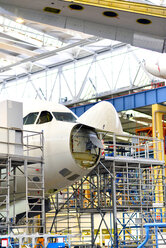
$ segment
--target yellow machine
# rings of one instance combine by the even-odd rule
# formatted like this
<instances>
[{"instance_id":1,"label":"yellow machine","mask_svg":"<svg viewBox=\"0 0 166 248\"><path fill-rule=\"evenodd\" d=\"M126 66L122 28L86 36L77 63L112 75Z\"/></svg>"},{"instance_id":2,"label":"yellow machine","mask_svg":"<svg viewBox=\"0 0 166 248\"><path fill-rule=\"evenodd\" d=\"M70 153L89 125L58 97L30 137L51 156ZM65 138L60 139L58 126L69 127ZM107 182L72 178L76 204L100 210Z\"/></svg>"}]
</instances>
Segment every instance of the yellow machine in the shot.
<instances>
[{"instance_id":1,"label":"yellow machine","mask_svg":"<svg viewBox=\"0 0 166 248\"><path fill-rule=\"evenodd\" d=\"M166 107L158 104L154 104L156 105L152 105L152 119L153 135L154 138L163 139L164 143L164 160L166 161L166 129ZM159 159L162 160L162 158Z\"/></svg>"},{"instance_id":2,"label":"yellow machine","mask_svg":"<svg viewBox=\"0 0 166 248\"><path fill-rule=\"evenodd\" d=\"M164 156L164 160L166 163L166 107L162 105L156 104L154 105L152 105L152 121L153 137L155 138L162 139L163 141ZM164 197L162 193L158 194L158 197L156 197L156 201L160 200L160 201L164 202ZM159 177L166 176L166 168L165 166L164 174L164 176L161 170L159 174L156 174L156 178ZM165 208L163 208L158 211L157 214L159 214L155 217L159 216L161 220L161 215L165 212ZM161 192L163 191L161 190L163 186L164 185L160 184L156 187L156 191ZM162 156L158 158L161 160L163 160ZM165 218L164 217L163 222L165 222ZM161 146L161 143L158 145ZM154 156L155 158L155 153ZM157 147L156 149L158 149ZM161 147L160 148L161 150Z\"/></svg>"}]
</instances>

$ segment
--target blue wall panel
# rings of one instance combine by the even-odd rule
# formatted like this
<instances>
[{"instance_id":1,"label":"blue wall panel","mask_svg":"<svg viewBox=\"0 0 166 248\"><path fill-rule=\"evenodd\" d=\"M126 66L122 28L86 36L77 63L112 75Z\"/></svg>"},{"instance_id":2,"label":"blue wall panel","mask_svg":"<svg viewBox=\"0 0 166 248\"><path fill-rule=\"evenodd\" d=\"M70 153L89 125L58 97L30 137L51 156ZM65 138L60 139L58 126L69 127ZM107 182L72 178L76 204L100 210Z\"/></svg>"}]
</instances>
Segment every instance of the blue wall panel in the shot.
<instances>
[{"instance_id":1,"label":"blue wall panel","mask_svg":"<svg viewBox=\"0 0 166 248\"><path fill-rule=\"evenodd\" d=\"M161 103L166 102L166 86L163 87L154 89L153 89L136 93L128 95L121 96L113 99L108 99L107 101L111 102L114 106L115 108L118 112L128 110L137 108L154 104L158 104ZM72 111L78 116L79 116L82 114L91 107L97 103L93 103L91 104L85 105L71 108Z\"/></svg>"},{"instance_id":2,"label":"blue wall panel","mask_svg":"<svg viewBox=\"0 0 166 248\"><path fill-rule=\"evenodd\" d=\"M72 108L72 111L78 116L81 116L85 111L85 110L84 106L79 107L81 106ZM73 110L74 110L75 111L73 111Z\"/></svg>"},{"instance_id":3,"label":"blue wall panel","mask_svg":"<svg viewBox=\"0 0 166 248\"><path fill-rule=\"evenodd\" d=\"M156 95L157 91L151 90L145 92L146 94L146 105L151 105L156 103L157 101Z\"/></svg>"},{"instance_id":4,"label":"blue wall panel","mask_svg":"<svg viewBox=\"0 0 166 248\"><path fill-rule=\"evenodd\" d=\"M162 87L165 89L159 88L157 90L157 101L162 102L166 101L166 87Z\"/></svg>"},{"instance_id":5,"label":"blue wall panel","mask_svg":"<svg viewBox=\"0 0 166 248\"><path fill-rule=\"evenodd\" d=\"M126 110L133 109L135 105L135 100L134 102L135 98L134 100L134 94L132 94L130 95L124 96L124 109Z\"/></svg>"},{"instance_id":6,"label":"blue wall panel","mask_svg":"<svg viewBox=\"0 0 166 248\"><path fill-rule=\"evenodd\" d=\"M89 104L76 107L71 108L71 109L78 117L82 115L82 114L93 106L94 106L94 103L90 104Z\"/></svg>"},{"instance_id":7,"label":"blue wall panel","mask_svg":"<svg viewBox=\"0 0 166 248\"><path fill-rule=\"evenodd\" d=\"M115 99L110 99L113 101L108 101L112 103L118 112L123 110L124 108L124 98L123 97L120 97Z\"/></svg>"},{"instance_id":8,"label":"blue wall panel","mask_svg":"<svg viewBox=\"0 0 166 248\"><path fill-rule=\"evenodd\" d=\"M138 94L135 94L135 106L140 107L147 105L146 104L146 97L144 93L142 92Z\"/></svg>"}]
</instances>

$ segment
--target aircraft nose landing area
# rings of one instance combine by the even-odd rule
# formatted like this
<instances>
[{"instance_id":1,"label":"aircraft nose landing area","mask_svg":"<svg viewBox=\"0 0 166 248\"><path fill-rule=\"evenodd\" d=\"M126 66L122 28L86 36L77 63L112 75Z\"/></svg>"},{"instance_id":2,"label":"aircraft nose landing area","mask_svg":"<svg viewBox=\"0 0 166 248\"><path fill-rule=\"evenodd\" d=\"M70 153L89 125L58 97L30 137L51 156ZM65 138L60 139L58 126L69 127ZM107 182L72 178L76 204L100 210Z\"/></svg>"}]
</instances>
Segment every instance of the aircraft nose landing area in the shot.
<instances>
[{"instance_id":1,"label":"aircraft nose landing area","mask_svg":"<svg viewBox=\"0 0 166 248\"><path fill-rule=\"evenodd\" d=\"M71 139L72 148L71 146L72 155L76 162L78 164L82 167L86 168L90 168L96 165L98 161L100 156L100 152L103 147L102 143L97 136L96 132L89 128L83 125L77 125L73 130L72 132Z\"/></svg>"}]
</instances>

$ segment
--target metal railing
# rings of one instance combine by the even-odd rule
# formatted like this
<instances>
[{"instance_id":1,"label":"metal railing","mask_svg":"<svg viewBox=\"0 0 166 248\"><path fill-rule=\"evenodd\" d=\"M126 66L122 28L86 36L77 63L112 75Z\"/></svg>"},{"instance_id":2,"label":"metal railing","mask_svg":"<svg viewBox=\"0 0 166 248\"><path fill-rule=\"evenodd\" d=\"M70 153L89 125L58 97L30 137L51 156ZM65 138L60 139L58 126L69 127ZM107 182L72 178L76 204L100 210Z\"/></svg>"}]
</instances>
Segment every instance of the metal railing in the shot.
<instances>
[{"instance_id":1,"label":"metal railing","mask_svg":"<svg viewBox=\"0 0 166 248\"><path fill-rule=\"evenodd\" d=\"M127 157L125 158L140 159L151 159L160 161L164 161L164 155L163 150L164 152L163 145L163 140L162 140L155 138L145 136L123 135L117 135L113 133L108 133L104 141L104 153L106 157L122 158Z\"/></svg>"},{"instance_id":2,"label":"metal railing","mask_svg":"<svg viewBox=\"0 0 166 248\"><path fill-rule=\"evenodd\" d=\"M4 246L5 247L12 247L10 248L19 247L37 247L41 248L48 247L48 244L53 243L58 245L58 243L59 243L60 246L53 246L56 247L62 247L66 246L69 248L71 247L70 240L70 235L60 235L44 234L40 234L36 233L34 234L29 234L31 235L24 234L16 235L12 234L8 235L1 235L0 237L0 241ZM61 242L58 242L58 241L58 239L64 240ZM64 244L64 246L61 245ZM50 247L52 247L51 245Z\"/></svg>"},{"instance_id":3,"label":"metal railing","mask_svg":"<svg viewBox=\"0 0 166 248\"><path fill-rule=\"evenodd\" d=\"M41 192L37 194L37 198L41 197L41 202L39 203L41 207L42 219L42 228L45 224L44 211L44 160L43 144L44 146L43 137L43 132L38 132L30 131L14 128L0 127L0 193L1 191L0 200L0 210L1 214L0 227L0 232L6 233L10 233L12 229L17 229L20 224L19 221L16 224L16 219L17 199L21 200L25 206L26 216L28 215L27 213L33 210L29 209L28 200L30 195L34 195L34 192ZM22 228L32 228L32 222L30 218L26 222L26 227L24 222L21 227ZM34 173L31 172L35 169L40 170L36 173L39 178L40 182L33 181ZM21 188L15 186L20 185L21 181ZM32 209L35 203L31 204Z\"/></svg>"},{"instance_id":4,"label":"metal railing","mask_svg":"<svg viewBox=\"0 0 166 248\"><path fill-rule=\"evenodd\" d=\"M29 156L42 157L43 149L43 132L39 132L23 130L22 129L14 128L0 127L0 154L24 156Z\"/></svg>"},{"instance_id":5,"label":"metal railing","mask_svg":"<svg viewBox=\"0 0 166 248\"><path fill-rule=\"evenodd\" d=\"M159 227L162 228L166 227L166 223L147 223L143 226L145 227L146 235L145 240L137 247L140 248L144 247L144 246L148 241L150 236L149 234L150 228L155 228L155 234L156 240L155 238L156 242L156 248L160 247L159 246L158 241L158 229Z\"/></svg>"},{"instance_id":6,"label":"metal railing","mask_svg":"<svg viewBox=\"0 0 166 248\"><path fill-rule=\"evenodd\" d=\"M117 226L118 230L116 234L117 235L119 248L126 247L137 247L144 238L143 233L143 225L150 222L165 221L165 207L164 203L165 192L163 172L165 168L163 159L162 140L147 137L123 135L118 135L108 132L104 138L104 154L99 164L89 175L66 190L62 190L60 194L56 194L54 199L52 199L52 204L56 208L47 218L47 230L50 230L50 224L56 232L65 233L69 230L73 235L79 232L83 235L86 230L83 242L90 243L92 228L87 219L90 218L90 213L113 212L113 195L116 199L117 217ZM111 225L106 236L111 236L109 247L114 237L114 229ZM113 174L116 186L116 192L113 191L111 173ZM55 214L56 220L53 226L51 218ZM151 242L155 242L155 235L154 233ZM161 242L165 242L161 235ZM149 243L147 247L153 247ZM98 233L94 236L97 237ZM104 221L104 217L101 219Z\"/></svg>"}]
</instances>

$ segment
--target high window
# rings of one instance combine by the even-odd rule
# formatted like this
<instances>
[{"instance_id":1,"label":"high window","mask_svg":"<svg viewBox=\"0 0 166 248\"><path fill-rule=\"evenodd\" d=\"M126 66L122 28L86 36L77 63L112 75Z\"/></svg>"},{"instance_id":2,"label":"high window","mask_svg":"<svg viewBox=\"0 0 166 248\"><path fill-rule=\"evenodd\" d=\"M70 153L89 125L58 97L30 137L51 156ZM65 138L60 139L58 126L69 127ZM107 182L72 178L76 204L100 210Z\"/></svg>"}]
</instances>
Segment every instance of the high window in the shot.
<instances>
[{"instance_id":1,"label":"high window","mask_svg":"<svg viewBox=\"0 0 166 248\"><path fill-rule=\"evenodd\" d=\"M72 113L66 112L53 112L53 114L57 121L72 122L76 122L76 118Z\"/></svg>"},{"instance_id":2,"label":"high window","mask_svg":"<svg viewBox=\"0 0 166 248\"><path fill-rule=\"evenodd\" d=\"M40 112L32 112L34 113L30 113L23 118L23 125L25 125L34 124L39 113Z\"/></svg>"},{"instance_id":3,"label":"high window","mask_svg":"<svg viewBox=\"0 0 166 248\"><path fill-rule=\"evenodd\" d=\"M41 124L46 123L52 121L53 118L50 112L46 111L42 111L40 114L40 115L37 121L37 124Z\"/></svg>"}]
</instances>

